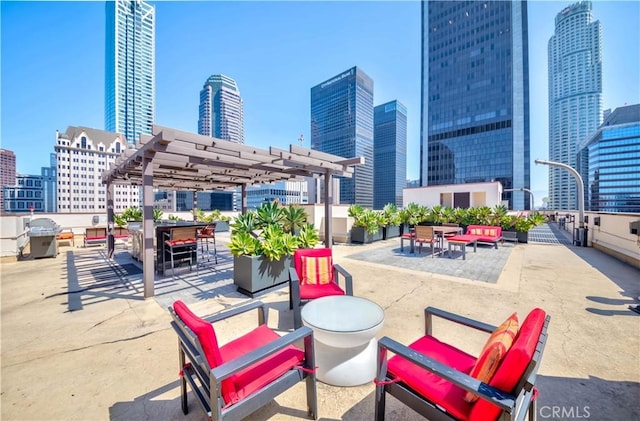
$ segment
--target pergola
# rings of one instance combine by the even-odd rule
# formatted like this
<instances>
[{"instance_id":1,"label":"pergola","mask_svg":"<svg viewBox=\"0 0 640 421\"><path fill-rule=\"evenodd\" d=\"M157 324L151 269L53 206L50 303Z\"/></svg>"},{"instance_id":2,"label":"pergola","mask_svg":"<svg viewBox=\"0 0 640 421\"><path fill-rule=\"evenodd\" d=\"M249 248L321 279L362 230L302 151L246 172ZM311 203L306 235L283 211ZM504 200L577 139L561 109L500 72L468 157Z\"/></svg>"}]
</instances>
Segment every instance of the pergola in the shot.
<instances>
[{"instance_id":1,"label":"pergola","mask_svg":"<svg viewBox=\"0 0 640 421\"><path fill-rule=\"evenodd\" d=\"M108 244L110 257L114 250L114 211L113 204L115 184L138 185L143 187L143 221L144 251L143 264L144 298L154 296L153 217L154 197L153 188L199 191L222 190L241 187L242 197L242 213L246 212L246 186L283 181L301 181L308 177L324 177L325 231L325 246L332 247L331 208L333 197L331 178L335 175L349 178L353 176L354 166L364 164L364 157L349 159L293 145L287 150L271 147L267 150L165 127L153 125L152 135L141 135L136 147L125 150L102 176L102 180L107 187Z\"/></svg>"}]
</instances>

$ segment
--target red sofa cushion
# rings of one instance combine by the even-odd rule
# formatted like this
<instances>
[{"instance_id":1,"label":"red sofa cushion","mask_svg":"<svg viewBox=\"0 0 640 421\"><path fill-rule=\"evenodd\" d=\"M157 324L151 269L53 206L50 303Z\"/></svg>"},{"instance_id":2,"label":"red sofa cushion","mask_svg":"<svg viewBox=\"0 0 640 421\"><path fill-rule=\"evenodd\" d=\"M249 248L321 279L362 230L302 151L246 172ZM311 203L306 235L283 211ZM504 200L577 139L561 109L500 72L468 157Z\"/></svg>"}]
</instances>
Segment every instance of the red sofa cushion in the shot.
<instances>
[{"instance_id":1,"label":"red sofa cushion","mask_svg":"<svg viewBox=\"0 0 640 421\"><path fill-rule=\"evenodd\" d=\"M479 241L497 241L502 235L502 228L499 226L472 225L471 225L468 225L466 234L475 235L480 236Z\"/></svg>"},{"instance_id":2,"label":"red sofa cushion","mask_svg":"<svg viewBox=\"0 0 640 421\"><path fill-rule=\"evenodd\" d=\"M472 405L464 401L465 390L456 386L425 369L421 368L399 356L394 356L388 360L388 371L391 376L399 379L429 401L436 403L442 407L454 417L462 420L466 420ZM455 369L464 373L469 374L476 361L474 357L431 336L424 336L408 346L416 351Z\"/></svg>"},{"instance_id":3,"label":"red sofa cushion","mask_svg":"<svg viewBox=\"0 0 640 421\"><path fill-rule=\"evenodd\" d=\"M491 386L509 393L513 393L515 387L522 376L531 360L540 337L546 316L546 314L542 309L536 308L530 312L521 327L511 347L507 352L493 377L489 383ZM473 406L469 418L470 421L478 421L493 420L497 418L501 411L498 407L480 398Z\"/></svg>"},{"instance_id":4,"label":"red sofa cushion","mask_svg":"<svg viewBox=\"0 0 640 421\"><path fill-rule=\"evenodd\" d=\"M282 350L246 368L228 379L233 384L233 389L226 394L224 384L227 380L223 381L223 395L227 404L234 403L258 391L281 376L294 367L301 365L304 360L304 352L291 344ZM277 340L280 336L264 324L244 335L219 348L224 362L229 362L273 341Z\"/></svg>"}]
</instances>

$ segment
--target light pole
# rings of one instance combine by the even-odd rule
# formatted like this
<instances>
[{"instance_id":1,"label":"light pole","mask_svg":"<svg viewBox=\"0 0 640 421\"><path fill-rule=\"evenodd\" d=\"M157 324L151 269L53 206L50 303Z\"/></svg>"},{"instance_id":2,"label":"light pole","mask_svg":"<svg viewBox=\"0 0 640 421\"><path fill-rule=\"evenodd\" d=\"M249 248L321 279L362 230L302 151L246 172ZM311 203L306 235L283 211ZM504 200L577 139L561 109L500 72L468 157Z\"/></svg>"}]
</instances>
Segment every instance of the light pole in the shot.
<instances>
[{"instance_id":1,"label":"light pole","mask_svg":"<svg viewBox=\"0 0 640 421\"><path fill-rule=\"evenodd\" d=\"M578 187L578 200L579 222L579 227L584 229L584 188L583 181L579 173L574 169L570 166L562 163L550 161L536 159L534 162L537 164L541 164L550 166L554 166L558 167L563 168L568 171L573 175L576 180Z\"/></svg>"},{"instance_id":2,"label":"light pole","mask_svg":"<svg viewBox=\"0 0 640 421\"><path fill-rule=\"evenodd\" d=\"M542 160L536 159L534 162L537 164L541 164L551 166L559 167L564 169L570 172L576 180L578 189L578 201L579 223L579 240L581 245L586 247L586 232L583 239L582 236L585 229L584 224L584 187L582 178L576 170L570 166L562 163L551 161Z\"/></svg>"},{"instance_id":3,"label":"light pole","mask_svg":"<svg viewBox=\"0 0 640 421\"><path fill-rule=\"evenodd\" d=\"M534 205L535 201L534 200L534 196L531 190L526 188L519 188L515 189L504 189L503 192L511 192L518 191L527 192L530 194L531 198L530 210L534 210Z\"/></svg>"}]
</instances>

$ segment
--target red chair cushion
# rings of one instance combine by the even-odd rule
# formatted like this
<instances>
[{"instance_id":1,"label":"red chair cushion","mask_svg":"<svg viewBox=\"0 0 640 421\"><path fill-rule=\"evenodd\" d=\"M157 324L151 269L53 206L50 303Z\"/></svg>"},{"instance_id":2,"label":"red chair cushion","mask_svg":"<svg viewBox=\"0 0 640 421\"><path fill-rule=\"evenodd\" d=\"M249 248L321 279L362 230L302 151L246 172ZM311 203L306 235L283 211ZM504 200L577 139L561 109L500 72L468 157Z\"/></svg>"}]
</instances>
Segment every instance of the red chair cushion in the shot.
<instances>
[{"instance_id":1,"label":"red chair cushion","mask_svg":"<svg viewBox=\"0 0 640 421\"><path fill-rule=\"evenodd\" d=\"M328 296L341 295L345 295L345 292L341 289L339 285L334 282L330 282L330 283L322 285L304 284L300 284L300 299L305 300L310 300L322 297Z\"/></svg>"},{"instance_id":2,"label":"red chair cushion","mask_svg":"<svg viewBox=\"0 0 640 421\"><path fill-rule=\"evenodd\" d=\"M179 300L174 302L173 309L178 316L197 336L206 358L211 369L218 366L223 362L215 332L211 323L195 315L182 301Z\"/></svg>"},{"instance_id":3,"label":"red chair cushion","mask_svg":"<svg viewBox=\"0 0 640 421\"><path fill-rule=\"evenodd\" d=\"M511 347L507 352L493 377L489 383L489 385L512 394L515 387L523 375L533 356L536 347L540 337L546 316L546 314L542 309L536 308L530 312L521 327ZM497 418L501 411L499 408L484 400L480 399L473 406L469 418L470 421L478 421L493 420Z\"/></svg>"},{"instance_id":4,"label":"red chair cushion","mask_svg":"<svg viewBox=\"0 0 640 421\"><path fill-rule=\"evenodd\" d=\"M303 278L302 273L302 256L313 257L332 257L332 250L329 248L317 248L315 249L297 249L294 253L294 266L300 280L304 279Z\"/></svg>"},{"instance_id":5,"label":"red chair cushion","mask_svg":"<svg viewBox=\"0 0 640 421\"><path fill-rule=\"evenodd\" d=\"M301 284L314 285L324 285L333 282L333 270L332 257L330 256L317 257L305 256L301 256L301 274L302 272Z\"/></svg>"},{"instance_id":6,"label":"red chair cushion","mask_svg":"<svg viewBox=\"0 0 640 421\"><path fill-rule=\"evenodd\" d=\"M466 420L472 405L464 401L465 390L456 386L425 369L421 368L399 356L395 356L388 360L388 371L391 377L399 378L404 383L426 399L441 406L455 418L462 420ZM409 346L411 349L464 373L468 374L476 362L476 358L431 336L424 336Z\"/></svg>"},{"instance_id":7,"label":"red chair cushion","mask_svg":"<svg viewBox=\"0 0 640 421\"><path fill-rule=\"evenodd\" d=\"M196 239L194 238L190 238L192 239L171 240L166 240L165 243L166 244L171 247L186 245L196 244Z\"/></svg>"},{"instance_id":8,"label":"red chair cushion","mask_svg":"<svg viewBox=\"0 0 640 421\"><path fill-rule=\"evenodd\" d=\"M518 331L518 318L516 313L514 313L504 321L490 336L486 342L474 366L469 375L483 382L488 384L497 370L502 359L511 346ZM470 403L477 401L479 396L468 391L465 396L465 400Z\"/></svg>"},{"instance_id":9,"label":"red chair cushion","mask_svg":"<svg viewBox=\"0 0 640 421\"><path fill-rule=\"evenodd\" d=\"M291 344L284 349L250 366L229 378L233 385L233 391L225 395L224 383L228 380L223 381L223 395L227 404L234 403L258 391L278 378L294 367L301 365L304 360L304 352ZM228 343L220 348L220 352L224 361L229 362L281 337L265 325L260 326L243 336Z\"/></svg>"}]
</instances>

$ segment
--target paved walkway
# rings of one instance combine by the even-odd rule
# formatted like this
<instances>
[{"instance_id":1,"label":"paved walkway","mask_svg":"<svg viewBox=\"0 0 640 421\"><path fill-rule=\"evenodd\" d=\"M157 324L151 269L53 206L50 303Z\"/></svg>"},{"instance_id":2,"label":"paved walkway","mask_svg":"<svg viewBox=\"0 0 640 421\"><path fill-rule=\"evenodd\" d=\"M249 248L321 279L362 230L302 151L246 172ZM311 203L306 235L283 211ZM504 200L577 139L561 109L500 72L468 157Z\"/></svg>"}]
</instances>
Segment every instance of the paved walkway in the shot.
<instances>
[{"instance_id":1,"label":"paved walkway","mask_svg":"<svg viewBox=\"0 0 640 421\"><path fill-rule=\"evenodd\" d=\"M74 249L65 247L57 258L1 264L1 308L2 338L1 361L2 386L0 419L5 420L196 420L204 417L194 400L190 400L191 413L185 418L180 411L176 343L166 308L175 298L188 299L194 312L207 315L249 300L231 290L229 262L225 257L217 269L197 274L181 267L176 276L158 279L156 299L142 299L141 280L124 254L114 261L106 260L102 249ZM549 244L507 245L511 250L496 282L481 282L458 276L359 260L350 256L363 252L376 253L397 246L398 238L365 246L335 246L335 260L353 274L355 294L372 300L384 308L386 319L381 333L406 344L423 334L423 308L434 306L497 325L515 310L522 316L535 307L541 307L551 315L549 338L539 375L539 418L552 420L586 418L596 420L640 420L640 316L627 308L640 294L640 272L593 249ZM373 413L373 383L347 389L318 384L319 414L322 420L370 420ZM252 415L249 420L304 420L304 389L301 383ZM286 287L260 298L269 306L269 326L284 333L293 327ZM435 326L435 335L476 355L487 337L442 323ZM215 326L222 343L255 324L255 316ZM419 416L393 399L388 399L387 420L420 420ZM420 259L454 263L458 261L424 255Z\"/></svg>"}]
</instances>

